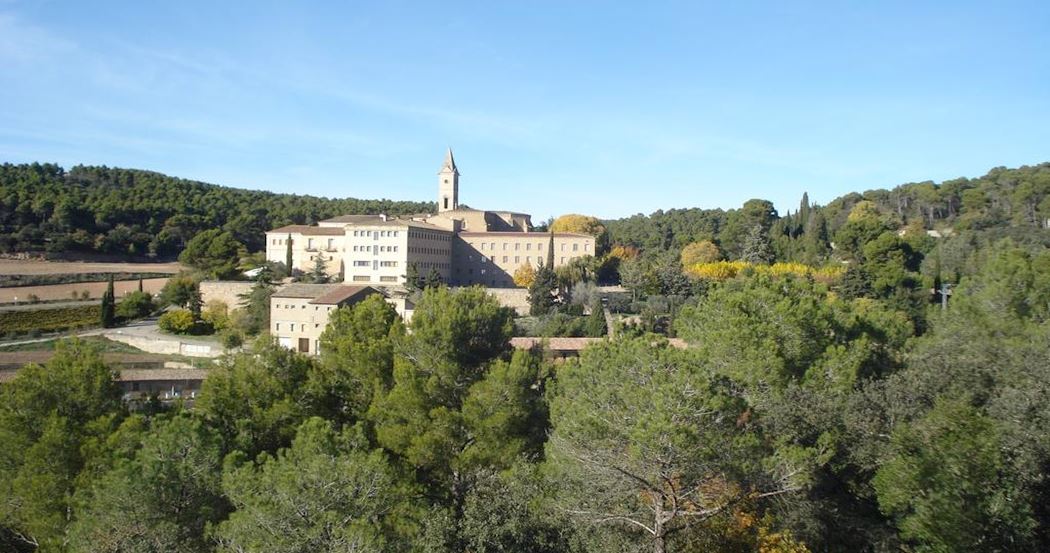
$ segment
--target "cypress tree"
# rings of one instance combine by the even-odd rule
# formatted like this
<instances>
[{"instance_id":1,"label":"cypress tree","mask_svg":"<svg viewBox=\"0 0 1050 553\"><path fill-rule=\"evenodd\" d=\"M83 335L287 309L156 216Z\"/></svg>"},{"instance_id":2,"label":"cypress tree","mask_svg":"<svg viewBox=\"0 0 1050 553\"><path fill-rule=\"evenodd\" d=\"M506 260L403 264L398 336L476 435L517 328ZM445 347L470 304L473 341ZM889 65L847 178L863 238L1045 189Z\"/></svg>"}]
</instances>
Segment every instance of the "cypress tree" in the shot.
<instances>
[{"instance_id":1,"label":"cypress tree","mask_svg":"<svg viewBox=\"0 0 1050 553\"><path fill-rule=\"evenodd\" d=\"M547 257L547 262L546 264L553 272L555 255L554 248L554 233L552 230L550 233L548 250Z\"/></svg>"},{"instance_id":2,"label":"cypress tree","mask_svg":"<svg viewBox=\"0 0 1050 553\"><path fill-rule=\"evenodd\" d=\"M195 285L190 294L190 297L188 303L188 307L195 321L201 320L201 315L203 304L202 296L200 292L199 285Z\"/></svg>"},{"instance_id":3,"label":"cypress tree","mask_svg":"<svg viewBox=\"0 0 1050 553\"><path fill-rule=\"evenodd\" d=\"M811 207L809 203L808 193L804 191L801 201L798 213L799 223L799 227L803 229L803 233L809 220Z\"/></svg>"},{"instance_id":4,"label":"cypress tree","mask_svg":"<svg viewBox=\"0 0 1050 553\"><path fill-rule=\"evenodd\" d=\"M286 256L285 263L288 276L292 276L293 269L292 265L293 261L292 236L289 232L286 241Z\"/></svg>"},{"instance_id":5,"label":"cypress tree","mask_svg":"<svg viewBox=\"0 0 1050 553\"><path fill-rule=\"evenodd\" d=\"M101 323L104 328L112 328L115 324L115 297L113 276L109 275L107 288L102 297L101 304Z\"/></svg>"}]
</instances>

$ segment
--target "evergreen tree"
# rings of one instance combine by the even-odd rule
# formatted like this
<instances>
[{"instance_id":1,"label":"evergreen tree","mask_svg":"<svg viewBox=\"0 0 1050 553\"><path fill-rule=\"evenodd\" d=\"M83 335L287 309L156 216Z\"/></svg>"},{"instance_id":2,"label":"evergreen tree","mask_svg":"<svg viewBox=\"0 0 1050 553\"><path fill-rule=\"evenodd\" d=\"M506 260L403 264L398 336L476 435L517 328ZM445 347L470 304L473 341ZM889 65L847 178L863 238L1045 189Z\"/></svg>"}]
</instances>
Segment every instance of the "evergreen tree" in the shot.
<instances>
[{"instance_id":1,"label":"evergreen tree","mask_svg":"<svg viewBox=\"0 0 1050 553\"><path fill-rule=\"evenodd\" d=\"M546 266L552 270L553 270L555 257L555 252L554 233L552 230L550 233L548 249L547 256Z\"/></svg>"},{"instance_id":2,"label":"evergreen tree","mask_svg":"<svg viewBox=\"0 0 1050 553\"><path fill-rule=\"evenodd\" d=\"M188 308L192 315L194 321L201 321L201 314L203 306L203 302L199 286L198 284L192 290L188 304Z\"/></svg>"},{"instance_id":3,"label":"evergreen tree","mask_svg":"<svg viewBox=\"0 0 1050 553\"><path fill-rule=\"evenodd\" d=\"M286 239L285 263L288 276L291 276L293 272L293 252L292 235L289 233Z\"/></svg>"},{"instance_id":4,"label":"evergreen tree","mask_svg":"<svg viewBox=\"0 0 1050 553\"><path fill-rule=\"evenodd\" d=\"M608 329L602 304L600 298L596 298L590 307L591 312L586 321L585 330L588 337L598 338L608 335Z\"/></svg>"},{"instance_id":5,"label":"evergreen tree","mask_svg":"<svg viewBox=\"0 0 1050 553\"><path fill-rule=\"evenodd\" d=\"M108 280L107 288L102 297L101 304L101 323L104 328L112 328L115 324L115 297L113 276L111 275Z\"/></svg>"},{"instance_id":6,"label":"evergreen tree","mask_svg":"<svg viewBox=\"0 0 1050 553\"><path fill-rule=\"evenodd\" d=\"M418 271L418 266L414 263L408 263L405 279L405 286L409 291L414 292L420 291L423 287L423 283Z\"/></svg>"},{"instance_id":7,"label":"evergreen tree","mask_svg":"<svg viewBox=\"0 0 1050 553\"><path fill-rule=\"evenodd\" d=\"M318 284L329 283L330 278L327 272L326 262L321 254L318 254L315 258L313 267L305 280L311 283Z\"/></svg>"},{"instance_id":8,"label":"evergreen tree","mask_svg":"<svg viewBox=\"0 0 1050 553\"><path fill-rule=\"evenodd\" d=\"M253 336L269 329L270 315L270 301L274 288L270 282L260 279L255 284L250 291L238 297L245 302L244 310L246 314L246 331Z\"/></svg>"},{"instance_id":9,"label":"evergreen tree","mask_svg":"<svg viewBox=\"0 0 1050 553\"><path fill-rule=\"evenodd\" d=\"M799 210L797 214L798 218L798 225L804 232L809 221L811 209L807 192L804 192L801 201Z\"/></svg>"},{"instance_id":10,"label":"evergreen tree","mask_svg":"<svg viewBox=\"0 0 1050 553\"><path fill-rule=\"evenodd\" d=\"M443 280L440 274L436 268L432 268L425 279L423 284L424 288L431 288L440 286L443 284Z\"/></svg>"},{"instance_id":11,"label":"evergreen tree","mask_svg":"<svg viewBox=\"0 0 1050 553\"><path fill-rule=\"evenodd\" d=\"M751 230L744 243L741 258L743 261L755 264L767 264L773 261L773 255L770 247L768 235L762 226L756 224Z\"/></svg>"},{"instance_id":12,"label":"evergreen tree","mask_svg":"<svg viewBox=\"0 0 1050 553\"><path fill-rule=\"evenodd\" d=\"M530 306L530 314L534 316L540 316L549 314L553 309L556 303L556 295L558 288L558 280L555 272L550 265L543 265L536 271L536 276L528 291L528 298Z\"/></svg>"}]
</instances>

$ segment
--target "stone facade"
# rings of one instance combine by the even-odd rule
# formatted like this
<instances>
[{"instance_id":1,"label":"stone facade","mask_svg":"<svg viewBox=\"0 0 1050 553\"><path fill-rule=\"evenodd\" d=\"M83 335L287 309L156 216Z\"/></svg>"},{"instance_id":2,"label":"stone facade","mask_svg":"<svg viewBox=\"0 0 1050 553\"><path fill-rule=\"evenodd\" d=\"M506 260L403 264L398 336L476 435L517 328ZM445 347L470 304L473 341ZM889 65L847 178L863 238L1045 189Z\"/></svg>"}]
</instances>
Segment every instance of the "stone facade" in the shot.
<instances>
[{"instance_id":1,"label":"stone facade","mask_svg":"<svg viewBox=\"0 0 1050 553\"><path fill-rule=\"evenodd\" d=\"M280 345L303 353L318 354L320 350L319 339L327 325L331 313L340 307L352 305L361 301L373 294L381 294L380 290L367 286L347 286L339 284L289 284L274 292L271 298L270 311L270 335L274 337Z\"/></svg>"},{"instance_id":2,"label":"stone facade","mask_svg":"<svg viewBox=\"0 0 1050 553\"><path fill-rule=\"evenodd\" d=\"M464 232L458 234L453 244L453 282L463 285L479 284L488 287L513 287L513 273L523 265L539 266L546 263L552 235L545 233L502 232ZM554 237L554 267L560 267L579 257L594 255L594 236L570 233L556 233Z\"/></svg>"},{"instance_id":3,"label":"stone facade","mask_svg":"<svg viewBox=\"0 0 1050 553\"><path fill-rule=\"evenodd\" d=\"M512 274L524 264L538 265L546 262L551 234L533 232L530 215L511 211L484 211L459 206L459 171L449 149L439 175L438 212L394 219L383 215L346 215L322 221L315 226L291 224L266 233L266 253L268 261L284 263L291 244L293 268L305 272L312 270L318 257L324 260L328 274L347 284L395 287L404 284L411 265L419 276L427 276L434 270L450 285L482 285L490 287L514 287ZM555 246L554 267L560 267L579 257L594 255L595 239L587 234L559 233L554 235Z\"/></svg>"},{"instance_id":4,"label":"stone facade","mask_svg":"<svg viewBox=\"0 0 1050 553\"><path fill-rule=\"evenodd\" d=\"M199 285L202 300L205 305L211 301L216 300L226 304L230 310L244 307L244 300L240 297L249 293L255 283L243 281L202 281Z\"/></svg>"}]
</instances>

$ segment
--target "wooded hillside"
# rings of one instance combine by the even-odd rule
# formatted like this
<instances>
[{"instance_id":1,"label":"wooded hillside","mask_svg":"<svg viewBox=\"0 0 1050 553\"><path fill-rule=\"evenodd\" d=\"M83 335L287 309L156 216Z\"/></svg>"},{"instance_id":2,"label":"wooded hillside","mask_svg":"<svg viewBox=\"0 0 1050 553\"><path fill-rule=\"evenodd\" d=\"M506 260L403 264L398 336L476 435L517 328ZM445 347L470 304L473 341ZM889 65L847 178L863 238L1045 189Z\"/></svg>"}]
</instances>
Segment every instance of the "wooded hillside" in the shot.
<instances>
[{"instance_id":1,"label":"wooded hillside","mask_svg":"<svg viewBox=\"0 0 1050 553\"><path fill-rule=\"evenodd\" d=\"M309 224L335 215L383 213L396 215L431 211L433 203L384 200L334 199L231 188L172 177L149 171L103 167L77 166L67 171L57 164L0 164L0 252L48 251L98 253L135 256L152 254L164 258L174 258L195 234L202 230L216 228L229 231L253 252L262 248L265 231L287 224Z\"/></svg>"}]
</instances>

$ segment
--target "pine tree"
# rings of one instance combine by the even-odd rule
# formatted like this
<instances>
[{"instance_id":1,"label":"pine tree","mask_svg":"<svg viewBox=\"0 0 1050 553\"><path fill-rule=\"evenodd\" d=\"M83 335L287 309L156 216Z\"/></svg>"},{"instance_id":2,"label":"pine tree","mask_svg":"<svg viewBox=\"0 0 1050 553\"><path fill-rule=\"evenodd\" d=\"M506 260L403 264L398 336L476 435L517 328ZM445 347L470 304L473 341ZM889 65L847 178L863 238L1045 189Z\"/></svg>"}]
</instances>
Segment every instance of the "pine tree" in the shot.
<instances>
[{"instance_id":1,"label":"pine tree","mask_svg":"<svg viewBox=\"0 0 1050 553\"><path fill-rule=\"evenodd\" d=\"M765 231L761 225L755 225L745 240L741 260L755 264L769 264L773 259L773 255L770 248L769 239Z\"/></svg>"},{"instance_id":2,"label":"pine tree","mask_svg":"<svg viewBox=\"0 0 1050 553\"><path fill-rule=\"evenodd\" d=\"M436 268L432 268L425 279L423 285L424 288L430 288L437 287L443 285L443 280L440 274Z\"/></svg>"},{"instance_id":3,"label":"pine tree","mask_svg":"<svg viewBox=\"0 0 1050 553\"><path fill-rule=\"evenodd\" d=\"M107 288L102 297L101 304L101 323L104 328L112 328L115 324L115 296L113 275L109 276Z\"/></svg>"},{"instance_id":4,"label":"pine tree","mask_svg":"<svg viewBox=\"0 0 1050 553\"><path fill-rule=\"evenodd\" d=\"M291 276L293 272L293 265L292 267L293 258L292 235L289 233L286 240L286 246L285 263L288 276Z\"/></svg>"}]
</instances>

